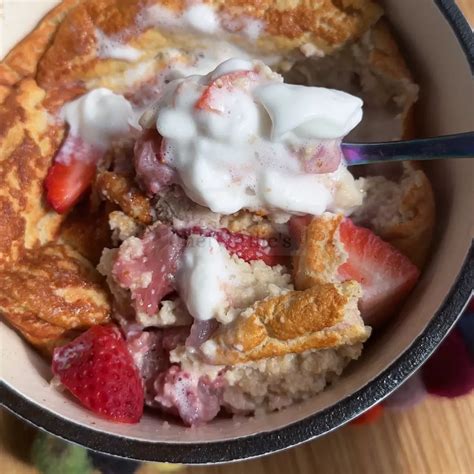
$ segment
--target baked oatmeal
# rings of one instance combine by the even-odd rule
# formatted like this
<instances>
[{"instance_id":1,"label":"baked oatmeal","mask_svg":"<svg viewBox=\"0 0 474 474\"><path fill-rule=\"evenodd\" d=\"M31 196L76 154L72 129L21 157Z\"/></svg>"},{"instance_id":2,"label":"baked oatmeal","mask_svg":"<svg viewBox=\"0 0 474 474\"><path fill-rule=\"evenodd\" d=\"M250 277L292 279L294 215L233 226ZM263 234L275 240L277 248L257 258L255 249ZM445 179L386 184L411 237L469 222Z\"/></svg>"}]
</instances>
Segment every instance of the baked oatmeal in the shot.
<instances>
[{"instance_id":1,"label":"baked oatmeal","mask_svg":"<svg viewBox=\"0 0 474 474\"><path fill-rule=\"evenodd\" d=\"M422 169L409 163L399 168L370 168L355 176L346 165L340 145L345 136L376 140L404 138L413 133L412 113L418 90L377 3L370 0L339 2L209 2L65 1L49 14L35 31L11 52L0 65L0 148L5 156L1 178L4 192L0 198L0 307L7 321L35 346L51 355L54 378L97 415L119 422L138 423L145 407L179 418L187 425L199 425L223 414L257 414L278 410L313 396L338 379L347 364L361 356L366 339L396 313L417 282L428 251L434 219L432 187ZM76 28L83 28L82 42L77 40Z\"/></svg>"}]
</instances>

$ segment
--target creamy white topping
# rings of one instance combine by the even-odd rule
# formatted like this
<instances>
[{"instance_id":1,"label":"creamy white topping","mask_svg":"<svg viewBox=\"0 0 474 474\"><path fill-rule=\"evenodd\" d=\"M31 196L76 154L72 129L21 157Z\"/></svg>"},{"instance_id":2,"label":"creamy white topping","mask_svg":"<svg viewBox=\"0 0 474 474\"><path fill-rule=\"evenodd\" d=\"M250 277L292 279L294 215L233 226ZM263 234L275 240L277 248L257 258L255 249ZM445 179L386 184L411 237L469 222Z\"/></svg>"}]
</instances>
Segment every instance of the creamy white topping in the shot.
<instances>
[{"instance_id":1,"label":"creamy white topping","mask_svg":"<svg viewBox=\"0 0 474 474\"><path fill-rule=\"evenodd\" d=\"M177 78L186 77L193 74L206 74L224 61L233 57L257 59L256 55L237 46L234 40L234 34L256 40L264 29L264 22L248 16L241 16L235 18L217 11L214 6L193 0L189 2L181 12L157 4L142 8L135 17L135 26L108 37L101 30L96 29L97 50L99 57L123 60L137 63L126 70L108 77L108 83L115 88L133 88L148 83L142 97L139 93L132 98L135 103L139 102L143 105L148 100L152 86L159 93L164 83ZM133 36L150 28L157 28L170 34L180 31L185 34L191 31L195 31L194 40L188 45L184 42L179 49L165 47L160 50L158 63L167 64L164 68L157 64L156 58L138 64L142 52L122 41L124 36ZM275 54L259 55L259 59L271 66L281 63L281 57ZM89 89L103 84L101 78L88 80Z\"/></svg>"},{"instance_id":2,"label":"creamy white topping","mask_svg":"<svg viewBox=\"0 0 474 474\"><path fill-rule=\"evenodd\" d=\"M256 40L261 34L264 29L264 23L257 19L241 15L242 16L231 18L233 17L224 17L223 22L224 28L229 31L238 33L243 35L252 40Z\"/></svg>"},{"instance_id":3,"label":"creamy white topping","mask_svg":"<svg viewBox=\"0 0 474 474\"><path fill-rule=\"evenodd\" d=\"M290 142L294 142L296 137L304 139L338 139L348 134L362 120L362 100L344 92L318 87L311 87L278 83L262 85L255 92L255 96L264 106L269 114L272 121L272 138Z\"/></svg>"},{"instance_id":4,"label":"creamy white topping","mask_svg":"<svg viewBox=\"0 0 474 474\"><path fill-rule=\"evenodd\" d=\"M237 57L245 59L249 61L252 59L248 54L234 44L224 41L213 42L209 40L203 42L198 50L184 56L183 58L183 52L175 49L169 49L167 52L172 62L174 58L176 60L171 63L171 73L167 75L169 79L185 78L192 75L205 75L213 71L220 65L230 59Z\"/></svg>"},{"instance_id":5,"label":"creamy white topping","mask_svg":"<svg viewBox=\"0 0 474 474\"><path fill-rule=\"evenodd\" d=\"M226 307L227 298L224 285L227 279L228 270L231 260L225 249L212 237L190 236L185 250L181 260L181 264L177 279L179 294L184 301L190 314L196 319L207 320L214 318Z\"/></svg>"},{"instance_id":6,"label":"creamy white topping","mask_svg":"<svg viewBox=\"0 0 474 474\"><path fill-rule=\"evenodd\" d=\"M104 34L101 30L96 29L96 35L98 51L98 56L102 58L118 59L132 62L138 60L141 55L141 51L116 39L113 39Z\"/></svg>"},{"instance_id":7,"label":"creamy white topping","mask_svg":"<svg viewBox=\"0 0 474 474\"><path fill-rule=\"evenodd\" d=\"M246 262L236 256L231 256L223 245L218 243L215 238L192 235L188 238L187 246L181 259L178 273L176 279L178 291L190 314L197 320L204 320L215 319L220 322L226 324L232 321L256 302L271 296L279 295L293 289L291 278L285 267L279 265L271 267L260 260Z\"/></svg>"},{"instance_id":8,"label":"creamy white topping","mask_svg":"<svg viewBox=\"0 0 474 474\"><path fill-rule=\"evenodd\" d=\"M139 14L136 21L138 29L142 30L152 27L157 27L171 31L188 31L192 30L199 34L191 50L182 49L174 50L176 55L186 55L185 61L171 65L172 73L172 78L185 77L194 74L206 74L213 70L221 63L231 58L237 57L255 60L255 56L237 46L231 37L232 32L244 36L253 40L257 40L264 28L263 22L247 16L241 16L234 18L223 16L211 5L193 1L181 12L177 12L162 5L153 5L142 10ZM280 62L281 58L276 55L267 55L258 58L271 66ZM173 48L163 50L167 54L173 52Z\"/></svg>"},{"instance_id":9,"label":"creamy white topping","mask_svg":"<svg viewBox=\"0 0 474 474\"><path fill-rule=\"evenodd\" d=\"M202 4L192 4L184 12L182 16L183 22L195 30L202 33L213 34L220 30L220 24L218 16L214 9L208 5Z\"/></svg>"},{"instance_id":10,"label":"creamy white topping","mask_svg":"<svg viewBox=\"0 0 474 474\"><path fill-rule=\"evenodd\" d=\"M352 177L340 160L339 139L360 121L362 100L339 91L283 84L280 76L261 63L234 59L222 64L207 76L194 76L170 83L156 105L156 128L165 140L163 160L176 170L184 190L192 200L221 214L231 214L244 208L318 215L325 211L349 212L355 206L360 205L362 197ZM336 161L330 172L316 174L307 171L308 163L317 154ZM277 102L280 95L283 103Z\"/></svg>"},{"instance_id":11,"label":"creamy white topping","mask_svg":"<svg viewBox=\"0 0 474 474\"><path fill-rule=\"evenodd\" d=\"M225 32L234 32L245 35L249 38L256 40L264 29L264 25L262 21L249 17L243 16L236 18L221 17L216 9L213 5L206 4L193 1L186 7L182 13L174 11L161 5L153 5L143 10L139 15L137 19L137 24L140 29L145 29L152 26L157 26L168 29L193 30L203 34L222 37Z\"/></svg>"},{"instance_id":12,"label":"creamy white topping","mask_svg":"<svg viewBox=\"0 0 474 474\"><path fill-rule=\"evenodd\" d=\"M99 148L104 149L108 147L112 141L120 137L128 134L136 122L136 117L131 105L123 96L116 94L105 88L98 88L87 93L75 100L66 104L62 111L64 118L69 125L71 134L80 138L90 145Z\"/></svg>"}]
</instances>

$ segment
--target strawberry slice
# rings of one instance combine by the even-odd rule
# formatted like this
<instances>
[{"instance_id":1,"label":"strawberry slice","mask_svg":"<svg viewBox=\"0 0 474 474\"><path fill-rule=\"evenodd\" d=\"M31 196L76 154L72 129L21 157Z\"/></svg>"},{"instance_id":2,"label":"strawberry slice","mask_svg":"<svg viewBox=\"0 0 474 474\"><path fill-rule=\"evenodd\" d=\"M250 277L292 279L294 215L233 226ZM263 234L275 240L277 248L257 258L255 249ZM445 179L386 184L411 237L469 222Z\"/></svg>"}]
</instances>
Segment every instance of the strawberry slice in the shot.
<instances>
[{"instance_id":1,"label":"strawberry slice","mask_svg":"<svg viewBox=\"0 0 474 474\"><path fill-rule=\"evenodd\" d=\"M305 231L314 216L309 215L304 215L302 216L292 216L288 223L290 235L295 244L298 246L300 245Z\"/></svg>"},{"instance_id":2,"label":"strawberry slice","mask_svg":"<svg viewBox=\"0 0 474 474\"><path fill-rule=\"evenodd\" d=\"M235 255L247 262L254 260L263 260L267 265L272 266L279 264L284 264L284 258L282 255L282 248L279 246L272 246L268 240L252 236L239 233L231 233L227 228L222 228L217 230L205 229L198 227L191 228L178 231L178 235L184 237L188 237L192 234L215 238L218 242L224 245L227 250L231 255Z\"/></svg>"},{"instance_id":3,"label":"strawberry slice","mask_svg":"<svg viewBox=\"0 0 474 474\"><path fill-rule=\"evenodd\" d=\"M338 275L344 280L352 279L357 281L362 285L363 295L359 303L359 308L366 324L375 325L381 323L383 318L392 313L396 306L405 298L415 285L419 277L420 271L409 259L388 243L381 239L368 229L354 225L350 219L344 219L341 223L339 229L339 237L348 255L347 261L338 268Z\"/></svg>"},{"instance_id":4,"label":"strawberry slice","mask_svg":"<svg viewBox=\"0 0 474 474\"><path fill-rule=\"evenodd\" d=\"M221 100L223 94L230 93L237 89L249 92L252 85L255 85L260 82L261 78L257 72L249 70L239 70L218 77L210 83L196 103L194 108L222 113L225 112L224 102Z\"/></svg>"},{"instance_id":5,"label":"strawberry slice","mask_svg":"<svg viewBox=\"0 0 474 474\"><path fill-rule=\"evenodd\" d=\"M91 184L95 175L97 163L103 155L103 151L95 148L87 144L80 138L72 135L68 135L58 152L55 158L54 163L49 170L44 183L46 192L46 198L51 207L58 213L64 213L70 210L79 200Z\"/></svg>"},{"instance_id":6,"label":"strawberry slice","mask_svg":"<svg viewBox=\"0 0 474 474\"><path fill-rule=\"evenodd\" d=\"M62 383L83 405L102 417L118 422L135 423L139 421L143 412L144 392L140 376L124 341L119 331L114 325L94 326L68 344L55 349L53 355L52 370Z\"/></svg>"},{"instance_id":7,"label":"strawberry slice","mask_svg":"<svg viewBox=\"0 0 474 474\"><path fill-rule=\"evenodd\" d=\"M173 278L177 270L179 261L185 245L184 241L175 234L166 225L158 224L146 231L142 238L130 238L123 242L119 249L118 254L113 266L112 274L117 283L123 288L130 290L135 311L151 316L155 314L163 297L173 291Z\"/></svg>"}]
</instances>

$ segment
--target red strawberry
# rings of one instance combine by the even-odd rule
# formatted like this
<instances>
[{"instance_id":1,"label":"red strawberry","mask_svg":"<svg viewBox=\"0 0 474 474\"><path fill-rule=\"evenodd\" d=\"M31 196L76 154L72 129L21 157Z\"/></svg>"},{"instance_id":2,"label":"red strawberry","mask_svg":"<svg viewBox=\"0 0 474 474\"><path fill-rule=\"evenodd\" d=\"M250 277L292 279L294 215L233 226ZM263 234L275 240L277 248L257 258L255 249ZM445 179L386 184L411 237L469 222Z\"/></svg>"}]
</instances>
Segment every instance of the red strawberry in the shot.
<instances>
[{"instance_id":1,"label":"red strawberry","mask_svg":"<svg viewBox=\"0 0 474 474\"><path fill-rule=\"evenodd\" d=\"M239 233L233 233L224 228L217 230L205 229L197 227L196 227L178 232L180 236L187 237L192 234L215 238L219 243L223 244L231 255L236 255L240 258L248 262L254 260L261 260L271 266L281 264L283 260L280 247L272 247L268 240Z\"/></svg>"},{"instance_id":2,"label":"red strawberry","mask_svg":"<svg viewBox=\"0 0 474 474\"><path fill-rule=\"evenodd\" d=\"M170 293L173 289L173 278L176 273L179 261L185 245L184 239L179 238L167 225L159 224L146 231L141 239L125 240L119 249L118 254L113 266L112 274L116 282L123 288L130 290L133 304L136 311L147 314L151 316L155 314L163 297ZM145 273L150 277L146 281L142 278Z\"/></svg>"},{"instance_id":3,"label":"red strawberry","mask_svg":"<svg viewBox=\"0 0 474 474\"><path fill-rule=\"evenodd\" d=\"M241 70L225 74L213 80L207 87L195 105L196 108L216 112L225 112L219 98L224 93L231 92L236 89L244 90L248 91L252 84L256 84L259 79L259 75L255 71Z\"/></svg>"},{"instance_id":4,"label":"red strawberry","mask_svg":"<svg viewBox=\"0 0 474 474\"><path fill-rule=\"evenodd\" d=\"M348 260L339 267L338 273L341 278L357 280L361 285L363 290L363 296L358 304L365 322L372 325L382 322L382 318L392 313L396 306L405 298L415 285L419 277L419 270L409 259L388 243L381 239L368 229L354 225L350 219L344 219L341 223L339 229L339 235L345 250L348 254Z\"/></svg>"},{"instance_id":5,"label":"red strawberry","mask_svg":"<svg viewBox=\"0 0 474 474\"><path fill-rule=\"evenodd\" d=\"M55 162L49 170L45 181L46 197L48 202L54 210L60 213L64 213L70 210L78 201L91 184L96 171L96 164L103 155L102 151L94 148L84 142L78 137L72 136L68 136L62 145L55 158Z\"/></svg>"},{"instance_id":6,"label":"red strawberry","mask_svg":"<svg viewBox=\"0 0 474 474\"><path fill-rule=\"evenodd\" d=\"M144 394L141 378L119 330L113 325L106 326L94 326L68 344L55 349L53 354L52 369L53 373L58 376L61 382L83 405L99 415L114 421L128 423L135 423L139 421L143 412Z\"/></svg>"},{"instance_id":7,"label":"red strawberry","mask_svg":"<svg viewBox=\"0 0 474 474\"><path fill-rule=\"evenodd\" d=\"M304 232L305 232L306 228L312 220L313 216L309 215L305 215L301 216L292 216L288 223L290 235L292 239L293 239L297 246L299 246L302 240Z\"/></svg>"}]
</instances>

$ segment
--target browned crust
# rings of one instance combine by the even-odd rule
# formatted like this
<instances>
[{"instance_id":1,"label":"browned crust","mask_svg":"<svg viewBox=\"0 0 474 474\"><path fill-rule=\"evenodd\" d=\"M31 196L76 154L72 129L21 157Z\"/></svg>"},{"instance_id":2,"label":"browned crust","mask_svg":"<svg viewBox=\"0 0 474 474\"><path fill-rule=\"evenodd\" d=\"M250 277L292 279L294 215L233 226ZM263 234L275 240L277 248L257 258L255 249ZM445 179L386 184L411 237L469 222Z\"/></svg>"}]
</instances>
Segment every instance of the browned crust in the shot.
<instances>
[{"instance_id":1,"label":"browned crust","mask_svg":"<svg viewBox=\"0 0 474 474\"><path fill-rule=\"evenodd\" d=\"M64 0L47 14L38 24L34 30L15 46L0 64L0 104L10 91L12 86L24 78L34 76L40 59L50 44L58 27L65 16L80 0Z\"/></svg>"},{"instance_id":2,"label":"browned crust","mask_svg":"<svg viewBox=\"0 0 474 474\"><path fill-rule=\"evenodd\" d=\"M123 212L141 224L148 225L152 223L152 209L150 201L133 183L130 178L111 172L102 172L97 176L96 183L97 188L104 198L119 206Z\"/></svg>"},{"instance_id":3,"label":"browned crust","mask_svg":"<svg viewBox=\"0 0 474 474\"><path fill-rule=\"evenodd\" d=\"M326 215L318 218L314 218L307 227L305 231L299 248L293 259L293 274L296 290L305 290L321 283L332 282L339 266L343 263L346 257L342 248L338 243L338 233L339 225L343 218L343 216Z\"/></svg>"},{"instance_id":4,"label":"browned crust","mask_svg":"<svg viewBox=\"0 0 474 474\"><path fill-rule=\"evenodd\" d=\"M105 292L95 280L97 275L87 262L77 257L68 248L58 245L54 247L47 246L56 236L62 218L46 208L43 198L43 180L55 151L59 145L63 132L63 127L51 121L42 103L46 94L33 79L25 78L13 87L0 108L0 155L2 159L0 170L1 191L0 196L0 310L4 317L32 343L46 351L67 337L73 328L83 328L93 321L101 322L108 319L109 306ZM63 289L63 296L52 292Z\"/></svg>"},{"instance_id":5,"label":"browned crust","mask_svg":"<svg viewBox=\"0 0 474 474\"><path fill-rule=\"evenodd\" d=\"M291 43L293 48L296 44L295 39L303 38L326 51L340 46L349 40L355 39L381 16L382 10L376 2L364 0L316 0L285 2L276 2L272 0L230 0L232 1L211 2L207 3L220 3L222 8L232 17L239 17L243 14L262 20L267 24L266 31L277 41Z\"/></svg>"},{"instance_id":6,"label":"browned crust","mask_svg":"<svg viewBox=\"0 0 474 474\"><path fill-rule=\"evenodd\" d=\"M16 311L12 307L8 312L6 318L12 326L20 332L26 340L46 354L50 354L53 348L69 341L73 337L78 333L75 331L70 331L37 318L36 314L27 312L22 309Z\"/></svg>"},{"instance_id":7,"label":"browned crust","mask_svg":"<svg viewBox=\"0 0 474 474\"><path fill-rule=\"evenodd\" d=\"M108 294L103 288L97 271L78 254L63 245L51 243L36 249L24 252L14 265L8 265L0 270L0 311L12 325L22 331L30 341L42 345L50 345L56 337L63 337L67 331L86 328L91 325L106 322L109 318L109 307Z\"/></svg>"},{"instance_id":8,"label":"browned crust","mask_svg":"<svg viewBox=\"0 0 474 474\"><path fill-rule=\"evenodd\" d=\"M61 220L57 214L46 209L43 199L43 187L42 183L52 157L62 138L63 128L51 122L46 111L42 105L45 93L32 79L23 79L12 91L0 108L0 154L2 161L0 169L0 262L15 260L23 248L31 248L53 239Z\"/></svg>"},{"instance_id":9,"label":"browned crust","mask_svg":"<svg viewBox=\"0 0 474 474\"><path fill-rule=\"evenodd\" d=\"M99 263L103 249L111 247L111 231L108 222L109 213L112 211L111 206L107 203L102 203L97 207L88 202L84 202L79 205L70 213L62 224L59 233L59 240L78 252L95 266Z\"/></svg>"},{"instance_id":10,"label":"browned crust","mask_svg":"<svg viewBox=\"0 0 474 474\"><path fill-rule=\"evenodd\" d=\"M291 291L283 295L269 298L256 304L250 315L242 315L232 323L221 327L211 340L204 344L203 351L208 361L213 364L232 365L292 353L299 353L309 350L333 348L345 344L352 344L365 341L369 335L357 310L357 301L361 293L359 284L352 281L339 284L329 284L317 285L305 291Z\"/></svg>"},{"instance_id":11,"label":"browned crust","mask_svg":"<svg viewBox=\"0 0 474 474\"><path fill-rule=\"evenodd\" d=\"M109 305L106 293L97 279L99 275L90 264L64 245L49 244L55 239L63 218L46 207L43 197L43 181L52 158L62 138L64 127L52 121L43 105L46 94L32 78L25 78L13 87L0 108L0 155L2 159L0 170L1 191L0 196L0 311L11 324L23 333L28 340L45 350L64 339L71 329L84 328L91 324L107 321L109 313Z\"/></svg>"},{"instance_id":12,"label":"browned crust","mask_svg":"<svg viewBox=\"0 0 474 474\"><path fill-rule=\"evenodd\" d=\"M37 314L40 319L64 328L69 329L97 324L107 320L108 316L108 297L101 284L101 280L94 268L77 253L63 245L52 243L33 250L25 252L12 268L8 267L0 271L1 291L1 307L29 308Z\"/></svg>"},{"instance_id":13,"label":"browned crust","mask_svg":"<svg viewBox=\"0 0 474 474\"><path fill-rule=\"evenodd\" d=\"M137 13L145 6L160 4L177 11L182 10L186 2L182 0L145 1L133 0L67 0L45 17L34 32L12 50L5 61L4 70L0 70L0 85L11 85L23 77L34 74L38 68L38 83L43 86L89 80L126 70L127 64L122 61L101 60L96 57L96 27L109 35L120 31L124 38L143 51L144 55L156 53L159 48L167 45L178 46L189 45L193 40L190 34L176 35L153 29L138 32L134 24ZM278 52L287 55L304 44L313 44L320 50L330 52L359 37L373 25L382 15L381 7L373 0L298 0L290 2L274 2L270 0L236 0L230 1L213 0L205 2L215 5L223 18L231 20L243 16L263 21L265 25L264 32L255 44L239 40L243 45L263 53Z\"/></svg>"}]
</instances>

